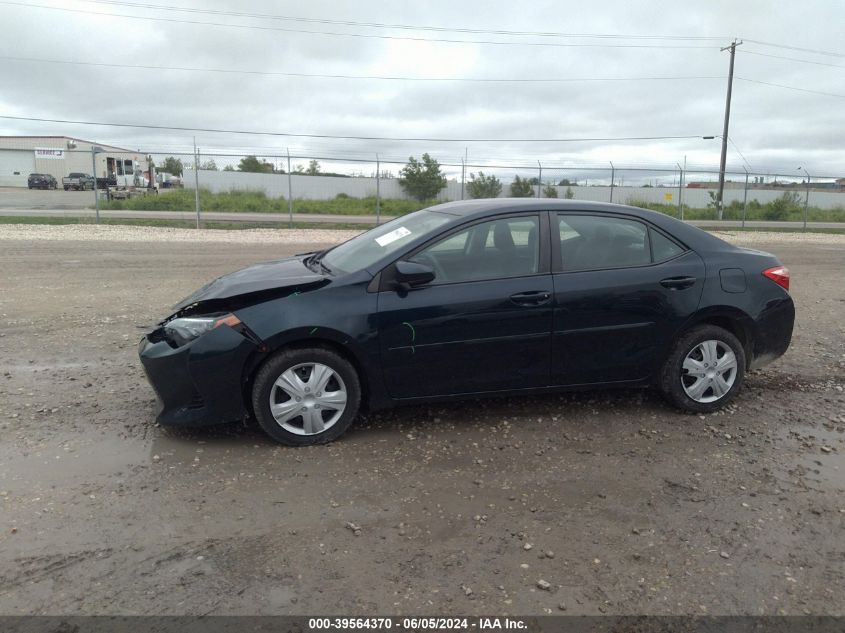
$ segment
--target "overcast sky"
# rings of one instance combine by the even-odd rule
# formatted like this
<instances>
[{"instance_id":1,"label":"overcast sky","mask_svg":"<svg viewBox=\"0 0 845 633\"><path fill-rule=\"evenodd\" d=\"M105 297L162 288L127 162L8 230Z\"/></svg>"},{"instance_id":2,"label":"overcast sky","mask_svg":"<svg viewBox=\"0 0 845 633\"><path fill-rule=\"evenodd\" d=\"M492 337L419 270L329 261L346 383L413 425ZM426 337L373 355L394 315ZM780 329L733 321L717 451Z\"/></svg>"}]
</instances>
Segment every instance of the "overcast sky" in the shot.
<instances>
[{"instance_id":1,"label":"overcast sky","mask_svg":"<svg viewBox=\"0 0 845 633\"><path fill-rule=\"evenodd\" d=\"M737 52L728 162L730 168L794 174L800 165L812 173L845 176L845 46L842 42L845 3L805 1L801 4L728 0L701 2L608 0L602 3L465 1L389 2L149 0L145 3L38 0L0 4L0 115L189 127L354 136L505 139L594 138L719 135L722 131L729 53L718 50L736 36L747 40ZM678 162L718 169L719 139L564 142L405 142L258 136L195 132L203 152L255 152L347 157L376 155L398 159L427 151L443 162L458 162L466 150L470 163L573 165L673 165ZM0 120L0 134L65 134L153 152L189 151L194 133ZM437 78L574 79L685 78L666 80L500 83L287 77L269 75L106 67L13 60L8 57L99 63L289 73ZM670 39L555 37L371 27L180 11L176 7L292 17L449 28L638 36L675 36L719 39ZM435 42L440 39L558 44L551 46ZM830 96L754 83L750 79L840 96ZM812 50L807 51L750 43L747 39ZM293 32L282 29L346 33L354 36Z\"/></svg>"}]
</instances>

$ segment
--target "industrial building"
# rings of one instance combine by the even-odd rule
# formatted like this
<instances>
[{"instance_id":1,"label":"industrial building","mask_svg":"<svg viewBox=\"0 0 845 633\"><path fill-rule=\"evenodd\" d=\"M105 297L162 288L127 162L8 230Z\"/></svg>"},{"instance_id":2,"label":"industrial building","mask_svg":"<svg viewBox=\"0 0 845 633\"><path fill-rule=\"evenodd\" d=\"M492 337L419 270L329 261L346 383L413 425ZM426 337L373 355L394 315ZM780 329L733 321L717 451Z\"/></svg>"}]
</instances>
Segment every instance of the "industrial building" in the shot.
<instances>
[{"instance_id":1,"label":"industrial building","mask_svg":"<svg viewBox=\"0 0 845 633\"><path fill-rule=\"evenodd\" d=\"M140 152L65 136L0 136L0 186L26 187L29 173L43 173L53 175L60 184L62 178L73 172L89 174L96 171L95 177L123 184L138 184L138 179L143 177L142 169L146 169L146 156Z\"/></svg>"}]
</instances>

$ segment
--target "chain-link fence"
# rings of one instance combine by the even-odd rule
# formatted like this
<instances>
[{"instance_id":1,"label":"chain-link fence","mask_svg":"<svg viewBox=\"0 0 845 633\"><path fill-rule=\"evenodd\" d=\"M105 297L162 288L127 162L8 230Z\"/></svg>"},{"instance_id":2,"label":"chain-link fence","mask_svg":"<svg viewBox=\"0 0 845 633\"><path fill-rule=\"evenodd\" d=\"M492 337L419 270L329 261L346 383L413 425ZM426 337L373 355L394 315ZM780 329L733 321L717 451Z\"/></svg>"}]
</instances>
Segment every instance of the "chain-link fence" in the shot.
<instances>
[{"instance_id":1,"label":"chain-link fence","mask_svg":"<svg viewBox=\"0 0 845 633\"><path fill-rule=\"evenodd\" d=\"M550 161L516 162L512 165L480 160L444 160L435 165L407 161L294 155L278 152L261 155L226 153L100 151L94 148L90 151L69 150L64 173L82 172L95 175L98 188L89 205L101 209L195 212L198 224L219 214L248 214L253 222L257 213L268 221L357 223L376 223L440 202L475 198L526 197L568 199L626 204L656 210L685 220L704 221L724 220L744 223L760 221L845 222L845 177L815 176L804 172L785 174L731 171L725 174L723 202L718 204L719 171L678 165L674 168L617 165L595 166L566 165ZM66 189L84 188L62 176L61 186ZM417 177L402 178L413 167Z\"/></svg>"}]
</instances>

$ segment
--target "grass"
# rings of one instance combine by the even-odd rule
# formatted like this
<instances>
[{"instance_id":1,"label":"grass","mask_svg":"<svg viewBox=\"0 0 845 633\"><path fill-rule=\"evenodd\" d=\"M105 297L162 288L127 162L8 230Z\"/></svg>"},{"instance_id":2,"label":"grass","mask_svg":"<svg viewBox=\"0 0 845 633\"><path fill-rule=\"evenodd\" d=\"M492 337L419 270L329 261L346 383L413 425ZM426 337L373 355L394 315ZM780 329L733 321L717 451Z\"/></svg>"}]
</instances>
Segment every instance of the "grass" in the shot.
<instances>
[{"instance_id":1,"label":"grass","mask_svg":"<svg viewBox=\"0 0 845 633\"><path fill-rule=\"evenodd\" d=\"M270 198L263 191L234 190L227 192L213 193L206 189L200 189L200 206L203 211L289 213L288 201L284 198ZM119 210L160 211L195 211L195 190L177 189L156 195L139 197L126 200L115 200L102 202L101 208ZM293 201L294 213L350 215L376 215L376 197L355 198L342 195L330 200L305 200L297 199ZM387 216L400 216L436 204L436 201L421 202L414 200L392 199L381 199L381 214Z\"/></svg>"},{"instance_id":2,"label":"grass","mask_svg":"<svg viewBox=\"0 0 845 633\"><path fill-rule=\"evenodd\" d=\"M227 192L213 193L206 189L200 189L200 206L203 211L289 213L288 202L285 198L270 198L262 191L234 190ZM150 211L192 211L196 208L194 190L177 189L151 196L103 202L102 209ZM341 215L375 215L376 201L375 197L355 198L340 194L336 198L327 200L293 200L293 213ZM748 203L746 220L803 221L803 205L793 192L786 192L777 200L764 204L753 200ZM381 199L381 214L386 217L403 215L433 205L435 201L418 202L414 200L392 199ZM830 208L808 207L808 222L845 221L845 207ZM660 212L676 218L679 214L677 205L647 202L642 200L631 200L627 204ZM684 218L688 220L714 220L716 213L714 208L694 208L684 205ZM735 201L725 207L723 218L727 220L741 220L743 211L741 203Z\"/></svg>"},{"instance_id":3,"label":"grass","mask_svg":"<svg viewBox=\"0 0 845 633\"><path fill-rule=\"evenodd\" d=\"M770 203L763 204L753 200L748 203L746 214L746 220L778 221L803 221L804 215L803 206L795 203L790 196L786 195ZM810 206L808 210L808 222L845 222L845 207L826 209ZM626 204L659 212L675 217L679 217L678 205L655 203L639 200L631 200ZM716 220L716 212L714 208L693 208L683 205L684 212L683 216L685 220ZM743 215L742 203L735 201L724 207L723 220L741 220Z\"/></svg>"}]
</instances>

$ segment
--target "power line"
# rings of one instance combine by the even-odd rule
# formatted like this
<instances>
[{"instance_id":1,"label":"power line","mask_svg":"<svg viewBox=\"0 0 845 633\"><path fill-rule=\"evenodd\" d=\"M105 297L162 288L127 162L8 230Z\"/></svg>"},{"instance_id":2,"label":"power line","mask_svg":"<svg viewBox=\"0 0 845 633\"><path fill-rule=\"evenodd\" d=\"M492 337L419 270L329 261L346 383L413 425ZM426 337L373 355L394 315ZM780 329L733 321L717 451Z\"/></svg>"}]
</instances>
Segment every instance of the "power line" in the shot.
<instances>
[{"instance_id":1,"label":"power line","mask_svg":"<svg viewBox=\"0 0 845 633\"><path fill-rule=\"evenodd\" d=\"M830 93L797 87L746 78L740 77L736 77L736 79L741 81L785 89L793 90L807 93L840 98L845 98L845 94Z\"/></svg>"},{"instance_id":2,"label":"power line","mask_svg":"<svg viewBox=\"0 0 845 633\"><path fill-rule=\"evenodd\" d=\"M780 44L744 38L746 42L764 46L779 48L814 54L834 57L845 58L845 53L834 52L815 49L805 48L782 44Z\"/></svg>"},{"instance_id":3,"label":"power line","mask_svg":"<svg viewBox=\"0 0 845 633\"><path fill-rule=\"evenodd\" d=\"M175 23L243 29L345 37L363 38L385 40L399 40L467 44L475 44L509 46L581 48L675 49L716 49L716 46L656 44L620 44L586 43L536 42L524 42L493 40L475 40L382 35L381 34L310 30L282 27L238 24L123 14L41 5L3 0L0 4L73 13L123 18L156 22Z\"/></svg>"},{"instance_id":4,"label":"power line","mask_svg":"<svg viewBox=\"0 0 845 633\"><path fill-rule=\"evenodd\" d=\"M437 26L371 22L281 15L219 10L114 0L81 0L88 3L116 6L120 6L201 14L274 20L374 28L423 31L539 37L650 40L685 41L723 41L725 37L702 36L601 34L597 33L572 33L537 31L520 31L500 29L486 29L458 27L441 27Z\"/></svg>"},{"instance_id":5,"label":"power line","mask_svg":"<svg viewBox=\"0 0 845 633\"><path fill-rule=\"evenodd\" d=\"M770 58L784 60L793 61L808 64L839 68L845 68L845 65L834 64L803 59L769 54L755 51L743 50L740 53Z\"/></svg>"},{"instance_id":6,"label":"power line","mask_svg":"<svg viewBox=\"0 0 845 633\"><path fill-rule=\"evenodd\" d=\"M336 79L361 80L380 80L432 82L533 83L643 81L664 81L724 79L720 76L640 77L599 77L553 78L484 78L462 77L424 77L324 74L236 69L143 65L36 58L0 55L0 60L99 67L168 71L203 72L268 76Z\"/></svg>"},{"instance_id":7,"label":"power line","mask_svg":"<svg viewBox=\"0 0 845 633\"><path fill-rule=\"evenodd\" d=\"M525 138L490 138L484 139L462 138L390 137L318 134L225 129L137 124L72 120L0 115L0 119L24 121L130 128L211 133L222 133L265 136L379 141L428 142L494 142L498 143L511 142L527 143L624 141L675 140L686 139L700 139L703 135L668 136L560 138L537 139Z\"/></svg>"},{"instance_id":8,"label":"power line","mask_svg":"<svg viewBox=\"0 0 845 633\"><path fill-rule=\"evenodd\" d=\"M746 158L740 149L731 137L727 137L729 142L739 154L746 166L753 170L751 165Z\"/></svg>"}]
</instances>

